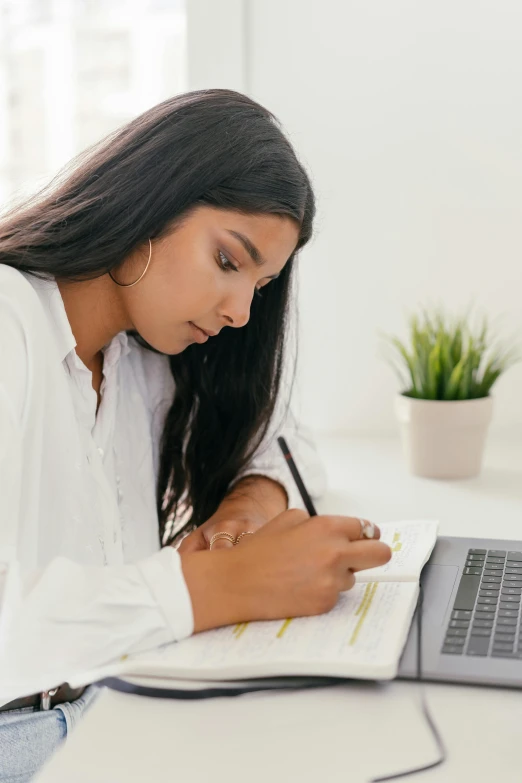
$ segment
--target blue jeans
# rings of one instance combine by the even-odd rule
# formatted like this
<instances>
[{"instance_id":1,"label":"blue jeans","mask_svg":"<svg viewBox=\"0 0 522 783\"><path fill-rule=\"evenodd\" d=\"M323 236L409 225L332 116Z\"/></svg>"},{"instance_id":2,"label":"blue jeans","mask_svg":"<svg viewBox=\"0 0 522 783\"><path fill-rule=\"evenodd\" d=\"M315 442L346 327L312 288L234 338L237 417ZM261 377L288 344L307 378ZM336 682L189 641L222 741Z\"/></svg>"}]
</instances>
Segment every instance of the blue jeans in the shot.
<instances>
[{"instance_id":1,"label":"blue jeans","mask_svg":"<svg viewBox=\"0 0 522 783\"><path fill-rule=\"evenodd\" d=\"M0 712L0 783L28 783L59 746L93 702L101 689L91 684L77 700L57 705L52 710L40 711L30 707Z\"/></svg>"}]
</instances>

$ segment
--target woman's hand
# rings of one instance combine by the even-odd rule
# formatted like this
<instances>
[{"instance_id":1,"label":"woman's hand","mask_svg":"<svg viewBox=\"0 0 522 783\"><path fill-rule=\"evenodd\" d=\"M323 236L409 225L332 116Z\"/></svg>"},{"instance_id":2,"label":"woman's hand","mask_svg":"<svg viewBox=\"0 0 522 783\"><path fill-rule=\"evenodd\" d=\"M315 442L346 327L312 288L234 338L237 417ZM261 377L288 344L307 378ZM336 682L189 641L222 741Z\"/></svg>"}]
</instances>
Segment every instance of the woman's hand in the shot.
<instances>
[{"instance_id":1,"label":"woman's hand","mask_svg":"<svg viewBox=\"0 0 522 783\"><path fill-rule=\"evenodd\" d=\"M213 534L220 532L228 532L236 538L240 533L250 531L255 532L287 507L286 491L279 484L263 476L252 476L241 479L224 499L212 517L183 539L178 548L179 554L208 550ZM211 550L233 547L233 543L223 538L215 540Z\"/></svg>"},{"instance_id":2,"label":"woman's hand","mask_svg":"<svg viewBox=\"0 0 522 783\"><path fill-rule=\"evenodd\" d=\"M289 617L321 614L334 608L340 593L353 587L357 571L385 564L391 559L391 548L378 540L380 533L376 526L376 538L371 540L361 538L361 525L358 519L344 516L322 515L310 518L306 512L295 509L283 512L260 528L254 535L244 537L238 545L211 552L190 552L182 556L182 565L194 612L195 632L242 621L282 619Z\"/></svg>"},{"instance_id":3,"label":"woman's hand","mask_svg":"<svg viewBox=\"0 0 522 783\"><path fill-rule=\"evenodd\" d=\"M210 542L214 534L221 532L225 532L230 534L236 538L241 533L249 531L255 532L265 524L266 520L261 516L252 515L244 515L240 518L212 517L191 533L184 538L178 548L179 553L182 555L187 553L208 550L210 547ZM224 538L219 538L212 544L212 551L217 549L230 548L235 544Z\"/></svg>"}]
</instances>

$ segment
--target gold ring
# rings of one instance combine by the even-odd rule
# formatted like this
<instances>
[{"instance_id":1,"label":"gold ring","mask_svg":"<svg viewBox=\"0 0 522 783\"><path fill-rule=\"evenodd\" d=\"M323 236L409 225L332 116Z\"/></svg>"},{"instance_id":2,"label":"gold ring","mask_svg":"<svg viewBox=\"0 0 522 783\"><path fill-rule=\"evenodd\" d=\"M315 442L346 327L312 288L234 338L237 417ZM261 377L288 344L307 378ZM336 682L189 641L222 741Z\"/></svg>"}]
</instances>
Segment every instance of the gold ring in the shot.
<instances>
[{"instance_id":1,"label":"gold ring","mask_svg":"<svg viewBox=\"0 0 522 783\"><path fill-rule=\"evenodd\" d=\"M210 551L214 542L219 539L223 538L229 541L234 545L236 540L234 536L230 533L226 532L218 532L212 536L209 546Z\"/></svg>"},{"instance_id":2,"label":"gold ring","mask_svg":"<svg viewBox=\"0 0 522 783\"><path fill-rule=\"evenodd\" d=\"M249 535L254 535L254 531L245 531L238 535L235 541L236 546L244 536Z\"/></svg>"},{"instance_id":3,"label":"gold ring","mask_svg":"<svg viewBox=\"0 0 522 783\"><path fill-rule=\"evenodd\" d=\"M369 539L373 539L375 534L375 528L374 524L366 520L360 519L359 520L361 527L361 537Z\"/></svg>"}]
</instances>

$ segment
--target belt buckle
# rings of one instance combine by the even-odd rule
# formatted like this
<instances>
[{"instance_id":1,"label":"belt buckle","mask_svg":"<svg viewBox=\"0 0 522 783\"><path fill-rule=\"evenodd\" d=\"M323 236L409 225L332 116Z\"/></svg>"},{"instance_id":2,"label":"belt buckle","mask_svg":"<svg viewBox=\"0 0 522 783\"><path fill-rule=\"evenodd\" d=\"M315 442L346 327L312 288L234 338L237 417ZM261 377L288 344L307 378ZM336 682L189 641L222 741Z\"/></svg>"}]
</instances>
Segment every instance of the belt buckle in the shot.
<instances>
[{"instance_id":1,"label":"belt buckle","mask_svg":"<svg viewBox=\"0 0 522 783\"><path fill-rule=\"evenodd\" d=\"M46 711L50 710L51 706L51 698L58 692L59 688L57 686L56 688L44 691L41 692L40 697L40 710Z\"/></svg>"}]
</instances>

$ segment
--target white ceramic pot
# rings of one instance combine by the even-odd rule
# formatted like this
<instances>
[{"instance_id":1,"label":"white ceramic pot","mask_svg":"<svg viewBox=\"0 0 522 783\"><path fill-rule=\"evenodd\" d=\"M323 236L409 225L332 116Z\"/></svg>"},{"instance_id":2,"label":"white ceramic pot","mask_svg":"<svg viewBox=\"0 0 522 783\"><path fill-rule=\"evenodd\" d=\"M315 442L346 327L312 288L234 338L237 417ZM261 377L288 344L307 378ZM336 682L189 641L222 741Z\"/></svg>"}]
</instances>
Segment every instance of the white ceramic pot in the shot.
<instances>
[{"instance_id":1,"label":"white ceramic pot","mask_svg":"<svg viewBox=\"0 0 522 783\"><path fill-rule=\"evenodd\" d=\"M493 403L492 397L460 401L435 401L414 399L401 394L397 396L395 403L395 412L400 423L404 450L412 474L429 478L446 479L468 478L478 475L481 469L484 448L487 431L492 417Z\"/></svg>"}]
</instances>

